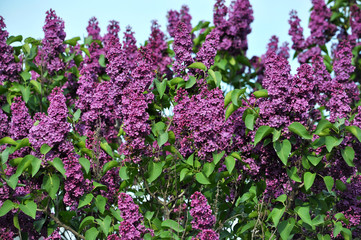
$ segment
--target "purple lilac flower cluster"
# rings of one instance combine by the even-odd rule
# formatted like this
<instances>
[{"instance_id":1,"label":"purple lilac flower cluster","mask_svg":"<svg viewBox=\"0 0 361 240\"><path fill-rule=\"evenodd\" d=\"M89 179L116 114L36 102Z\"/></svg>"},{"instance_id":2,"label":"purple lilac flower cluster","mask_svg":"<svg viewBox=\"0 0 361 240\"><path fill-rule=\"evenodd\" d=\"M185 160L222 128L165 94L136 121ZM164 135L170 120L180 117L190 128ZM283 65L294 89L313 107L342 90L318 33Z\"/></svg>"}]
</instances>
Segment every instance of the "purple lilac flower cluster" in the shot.
<instances>
[{"instance_id":1,"label":"purple lilac flower cluster","mask_svg":"<svg viewBox=\"0 0 361 240\"><path fill-rule=\"evenodd\" d=\"M18 82L19 80L19 74L21 71L21 62L16 62L14 58L13 52L13 48L11 46L7 45L6 41L8 37L8 32L5 30L6 26L4 22L4 18L0 15L0 85L3 85L3 82L7 81L14 82Z\"/></svg>"},{"instance_id":2,"label":"purple lilac flower cluster","mask_svg":"<svg viewBox=\"0 0 361 240\"><path fill-rule=\"evenodd\" d=\"M201 193L199 192L195 192L195 193L191 195L190 200L191 198L191 208L190 213L193 218L191 222L193 230L194 229L201 230L201 232L196 237L202 240L214 239L215 240L219 239L219 235L214 231L211 229L214 225L216 220L214 215L212 215L212 211L209 205L208 205L206 197Z\"/></svg>"},{"instance_id":3,"label":"purple lilac flower cluster","mask_svg":"<svg viewBox=\"0 0 361 240\"><path fill-rule=\"evenodd\" d=\"M217 1L214 7L214 23L217 29L220 33L220 45L218 49L228 51L235 55L239 54L242 52L245 54L248 48L247 36L251 31L250 25L254 20L252 7L248 0L236 0L232 1L231 5L228 10L223 1ZM228 20L225 18L228 12Z\"/></svg>"},{"instance_id":4,"label":"purple lilac flower cluster","mask_svg":"<svg viewBox=\"0 0 361 240\"><path fill-rule=\"evenodd\" d=\"M36 62L43 66L48 70L50 74L54 74L56 72L65 68L65 63L58 56L65 51L65 46L62 42L65 40L66 34L64 30L65 26L63 20L57 16L54 10L50 9L46 14L45 24L43 28L45 37L42 41L42 46L39 53L36 58Z\"/></svg>"},{"instance_id":5,"label":"purple lilac flower cluster","mask_svg":"<svg viewBox=\"0 0 361 240\"><path fill-rule=\"evenodd\" d=\"M118 197L118 206L122 217L124 221L120 223L119 232L122 240L141 240L145 233L150 233L153 235L152 229L148 229L142 224L143 216L139 212L139 206L135 204L131 196L125 193L120 193Z\"/></svg>"},{"instance_id":6,"label":"purple lilac flower cluster","mask_svg":"<svg viewBox=\"0 0 361 240\"><path fill-rule=\"evenodd\" d=\"M187 157L196 151L200 158L211 162L213 152L215 151L219 152L225 149L231 137L229 130L224 122L224 113L223 106L224 98L221 90L217 88L216 89L208 90L206 85L200 88L200 93L189 97L187 93L184 89L179 89L175 100L177 104L174 108L173 124L174 126L173 130L179 143L179 150L183 156Z\"/></svg>"}]
</instances>

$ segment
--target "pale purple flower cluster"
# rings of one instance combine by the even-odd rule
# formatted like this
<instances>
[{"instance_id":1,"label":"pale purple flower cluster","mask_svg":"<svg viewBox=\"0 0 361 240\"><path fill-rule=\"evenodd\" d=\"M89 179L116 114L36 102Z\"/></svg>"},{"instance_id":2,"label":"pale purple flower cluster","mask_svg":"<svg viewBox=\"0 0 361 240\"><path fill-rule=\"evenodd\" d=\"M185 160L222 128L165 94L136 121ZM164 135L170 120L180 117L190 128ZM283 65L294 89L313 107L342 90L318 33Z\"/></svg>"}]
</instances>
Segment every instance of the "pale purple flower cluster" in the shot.
<instances>
[{"instance_id":1,"label":"pale purple flower cluster","mask_svg":"<svg viewBox=\"0 0 361 240\"><path fill-rule=\"evenodd\" d=\"M290 17L291 17L289 21L290 26L289 35L292 36L292 43L293 41L292 49L293 49L297 51L301 51L303 50L305 46L304 47L305 42L303 34L303 29L300 25L301 20L298 18L297 13L294 9L292 12L291 10Z\"/></svg>"},{"instance_id":2,"label":"pale purple flower cluster","mask_svg":"<svg viewBox=\"0 0 361 240\"><path fill-rule=\"evenodd\" d=\"M177 104L174 108L173 125L172 131L173 130L179 143L178 149L183 156L186 157L195 152L196 152L201 159L210 161L212 158L212 153L215 151L221 151L225 149L231 137L231 135L224 122L224 111L223 106L224 98L221 90L217 88L209 91L205 85L200 89L200 93L189 97L187 93L184 89L179 89L175 98Z\"/></svg>"},{"instance_id":3,"label":"pale purple flower cluster","mask_svg":"<svg viewBox=\"0 0 361 240\"><path fill-rule=\"evenodd\" d=\"M65 46L62 42L65 40L66 34L64 30L64 21L56 15L54 10L50 9L46 14L45 24L43 28L45 37L42 41L42 47L39 51L38 57L37 55L36 60L41 65L46 67L50 74L54 74L56 72L65 68L65 63L58 56L65 51Z\"/></svg>"},{"instance_id":4,"label":"pale purple flower cluster","mask_svg":"<svg viewBox=\"0 0 361 240\"><path fill-rule=\"evenodd\" d=\"M124 31L123 45L123 49L126 61L126 65L123 67L126 69L130 71L131 71L137 66L136 61L137 56L138 52L138 49L136 45L136 40L134 36L134 32L133 32L131 27L129 26L127 26L125 33Z\"/></svg>"},{"instance_id":5,"label":"pale purple flower cluster","mask_svg":"<svg viewBox=\"0 0 361 240\"><path fill-rule=\"evenodd\" d=\"M88 36L92 36L92 39L95 40L101 40L100 31L99 23L96 17L92 17L89 21L86 29L88 33Z\"/></svg>"},{"instance_id":6,"label":"pale purple flower cluster","mask_svg":"<svg viewBox=\"0 0 361 240\"><path fill-rule=\"evenodd\" d=\"M26 106L24 101L22 101L21 97L16 97L13 102L11 106L12 117L11 118L9 134L13 139L18 140L27 137L30 129L33 125L34 122L31 117Z\"/></svg>"},{"instance_id":7,"label":"pale purple flower cluster","mask_svg":"<svg viewBox=\"0 0 361 240\"><path fill-rule=\"evenodd\" d=\"M3 85L3 82L8 81L12 82L16 82L19 81L19 74L21 71L21 62L17 63L15 61L13 54L13 48L5 43L8 37L8 32L5 30L6 26L4 22L4 18L0 15L0 85Z\"/></svg>"},{"instance_id":8,"label":"pale purple flower cluster","mask_svg":"<svg viewBox=\"0 0 361 240\"><path fill-rule=\"evenodd\" d=\"M218 30L217 29L213 29L206 37L205 41L202 46L200 50L197 53L197 55L196 60L205 64L207 68L209 68L214 64L214 60L217 53L218 46L220 41L220 34Z\"/></svg>"},{"instance_id":9,"label":"pale purple flower cluster","mask_svg":"<svg viewBox=\"0 0 361 240\"><path fill-rule=\"evenodd\" d=\"M200 192L196 192L190 197L191 199L191 206L190 215L194 218L191 222L192 226L193 229L202 230L211 229L214 225L216 221L216 219L214 215L212 215L212 211L210 206L208 205L206 197L201 193Z\"/></svg>"},{"instance_id":10,"label":"pale purple flower cluster","mask_svg":"<svg viewBox=\"0 0 361 240\"><path fill-rule=\"evenodd\" d=\"M37 117L40 122L36 125L32 126L29 132L29 139L31 143L36 150L39 150L41 146L45 143L52 147L54 147L62 143L66 138L67 133L70 131L70 126L66 119L67 113L67 109L64 96L60 88L54 88L51 95L49 97L50 105L48 111L48 117L44 114L38 114Z\"/></svg>"},{"instance_id":11,"label":"pale purple flower cluster","mask_svg":"<svg viewBox=\"0 0 361 240\"><path fill-rule=\"evenodd\" d=\"M141 240L144 234L149 233L153 233L151 229L147 229L143 224L142 226L143 216L139 212L139 206L135 204L131 196L125 193L120 193L118 197L118 207L120 211L121 217L125 220L120 223L119 232L122 240Z\"/></svg>"},{"instance_id":12,"label":"pale purple flower cluster","mask_svg":"<svg viewBox=\"0 0 361 240\"><path fill-rule=\"evenodd\" d=\"M107 29L108 32L107 33L103 38L103 42L105 51L106 53L111 47L111 46L118 42L119 42L119 38L118 34L120 30L119 22L112 20L108 26Z\"/></svg>"},{"instance_id":13,"label":"pale purple flower cluster","mask_svg":"<svg viewBox=\"0 0 361 240\"><path fill-rule=\"evenodd\" d=\"M217 27L224 24L226 21L225 17L226 17L228 10L227 6L225 6L225 0L216 0L216 2L214 6L213 21L214 25Z\"/></svg>"},{"instance_id":14,"label":"pale purple flower cluster","mask_svg":"<svg viewBox=\"0 0 361 240\"><path fill-rule=\"evenodd\" d=\"M148 104L152 101L154 97L152 93L143 93L148 90L154 78L154 74L151 69L151 65L145 62L140 53L137 59L138 65L131 74L131 80L125 89L123 90L121 99L123 122L123 128L126 133L125 141L127 141L121 145L120 150L126 157L127 161L132 161L136 163L140 161L142 155L148 155L150 146L145 144L144 139L150 132L149 115L146 111L148 108Z\"/></svg>"},{"instance_id":15,"label":"pale purple flower cluster","mask_svg":"<svg viewBox=\"0 0 361 240\"><path fill-rule=\"evenodd\" d=\"M217 1L214 7L214 24L221 34L220 39L220 44L219 49L228 51L235 55L240 54L241 52L245 53L248 49L247 36L251 31L250 25L254 20L252 7L248 0L233 0L230 7L227 11L223 1ZM228 13L228 20L225 19L228 10Z\"/></svg>"},{"instance_id":16,"label":"pale purple flower cluster","mask_svg":"<svg viewBox=\"0 0 361 240\"><path fill-rule=\"evenodd\" d=\"M151 34L148 40L148 44L146 45L147 51L151 53L151 54L153 69L154 70L158 72L160 77L161 76L169 71L169 70L167 66L171 64L172 60L167 53L168 47L166 42L164 33L160 30L160 26L158 25L157 21L153 20L152 23L151 30Z\"/></svg>"},{"instance_id":17,"label":"pale purple flower cluster","mask_svg":"<svg viewBox=\"0 0 361 240\"><path fill-rule=\"evenodd\" d=\"M192 238L192 240L218 240L219 238L219 234L214 231L215 230L209 229L205 229L197 235L196 238Z\"/></svg>"},{"instance_id":18,"label":"pale purple flower cluster","mask_svg":"<svg viewBox=\"0 0 361 240\"><path fill-rule=\"evenodd\" d=\"M87 193L91 191L92 186L90 184L90 180L84 179L84 175L82 171L82 167L79 162L78 158L72 153L63 159L65 173L67 177L64 181L64 188L65 192L63 202L73 210L75 210L79 203L79 199Z\"/></svg>"},{"instance_id":19,"label":"pale purple flower cluster","mask_svg":"<svg viewBox=\"0 0 361 240\"><path fill-rule=\"evenodd\" d=\"M1 108L0 109L0 139L6 136L8 136L9 128L8 118L6 114L5 114Z\"/></svg>"},{"instance_id":20,"label":"pale purple flower cluster","mask_svg":"<svg viewBox=\"0 0 361 240\"><path fill-rule=\"evenodd\" d=\"M188 33L189 32L190 33L192 29L191 20L192 18L190 14L189 15L189 10L188 6L184 5L181 8L180 12L179 12L175 10L170 10L168 13L167 17L168 21L167 30L170 36L175 38L178 27L179 22L183 22Z\"/></svg>"},{"instance_id":21,"label":"pale purple flower cluster","mask_svg":"<svg viewBox=\"0 0 361 240\"><path fill-rule=\"evenodd\" d=\"M336 26L330 22L330 17L331 19L332 12L326 5L324 0L312 0L313 8L310 17L309 27L312 34L307 38L307 45L315 44L319 45L323 45L330 40L331 37L335 34L336 30Z\"/></svg>"},{"instance_id":22,"label":"pale purple flower cluster","mask_svg":"<svg viewBox=\"0 0 361 240\"><path fill-rule=\"evenodd\" d=\"M357 44L360 41L358 41L361 37L361 11L357 4L355 4L350 7L351 11L350 24L352 32L351 36L349 36L349 39L353 46Z\"/></svg>"},{"instance_id":23,"label":"pale purple flower cluster","mask_svg":"<svg viewBox=\"0 0 361 240\"><path fill-rule=\"evenodd\" d=\"M194 61L191 54L192 52L192 48L193 44L191 38L190 31L188 31L186 24L181 21L179 21L176 28L174 40L173 47L175 54L175 59L176 59L173 65L173 70L175 74L179 75L183 75L186 68L189 65Z\"/></svg>"}]
</instances>

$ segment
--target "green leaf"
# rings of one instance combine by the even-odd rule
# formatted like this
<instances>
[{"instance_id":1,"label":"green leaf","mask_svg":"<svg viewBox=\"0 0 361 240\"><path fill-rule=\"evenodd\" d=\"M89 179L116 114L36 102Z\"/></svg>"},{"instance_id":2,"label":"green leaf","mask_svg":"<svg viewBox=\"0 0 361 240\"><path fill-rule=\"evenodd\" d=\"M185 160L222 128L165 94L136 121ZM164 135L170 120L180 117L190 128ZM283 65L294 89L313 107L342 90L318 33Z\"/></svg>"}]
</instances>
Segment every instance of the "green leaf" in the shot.
<instances>
[{"instance_id":1,"label":"green leaf","mask_svg":"<svg viewBox=\"0 0 361 240\"><path fill-rule=\"evenodd\" d=\"M281 135L281 131L279 130L274 129L273 132L272 142L276 142L279 138Z\"/></svg>"},{"instance_id":2,"label":"green leaf","mask_svg":"<svg viewBox=\"0 0 361 240\"><path fill-rule=\"evenodd\" d=\"M257 131L255 135L254 142L254 146L255 146L264 138L273 132L273 128L272 128L268 126L260 126Z\"/></svg>"},{"instance_id":3,"label":"green leaf","mask_svg":"<svg viewBox=\"0 0 361 240\"><path fill-rule=\"evenodd\" d=\"M1 164L5 164L8 160L8 158L10 153L10 149L8 146L3 152L2 150L1 157Z\"/></svg>"},{"instance_id":4,"label":"green leaf","mask_svg":"<svg viewBox=\"0 0 361 240\"><path fill-rule=\"evenodd\" d=\"M336 222L334 226L333 235L335 237L337 237L343 228L342 223L340 222Z\"/></svg>"},{"instance_id":5,"label":"green leaf","mask_svg":"<svg viewBox=\"0 0 361 240\"><path fill-rule=\"evenodd\" d=\"M8 186L12 188L14 191L18 183L18 176L15 175L17 174L14 174L6 181Z\"/></svg>"},{"instance_id":6,"label":"green leaf","mask_svg":"<svg viewBox=\"0 0 361 240\"><path fill-rule=\"evenodd\" d=\"M314 226L313 225L310 214L310 210L309 206L300 206L296 208L296 211L298 215L299 215L303 222L309 224L310 226Z\"/></svg>"},{"instance_id":7,"label":"green leaf","mask_svg":"<svg viewBox=\"0 0 361 240\"><path fill-rule=\"evenodd\" d=\"M254 128L254 124L256 116L253 114L247 114L246 118L245 119L245 125L247 128L248 129L252 130L253 132Z\"/></svg>"},{"instance_id":8,"label":"green leaf","mask_svg":"<svg viewBox=\"0 0 361 240\"><path fill-rule=\"evenodd\" d=\"M162 133L161 133L157 139L158 146L160 147L165 144L168 140L169 137L168 132L164 132Z\"/></svg>"},{"instance_id":9,"label":"green leaf","mask_svg":"<svg viewBox=\"0 0 361 240\"><path fill-rule=\"evenodd\" d=\"M295 181L301 183L302 181L300 177L298 176L297 172L297 168L293 166L291 169L287 169L287 173L290 178Z\"/></svg>"},{"instance_id":10,"label":"green leaf","mask_svg":"<svg viewBox=\"0 0 361 240\"><path fill-rule=\"evenodd\" d=\"M341 191L345 191L347 188L345 184L340 180L337 179L336 182L336 188Z\"/></svg>"},{"instance_id":11,"label":"green leaf","mask_svg":"<svg viewBox=\"0 0 361 240\"><path fill-rule=\"evenodd\" d=\"M326 187L329 192L331 192L334 184L334 181L332 177L330 176L326 176L324 177L323 177Z\"/></svg>"},{"instance_id":12,"label":"green leaf","mask_svg":"<svg viewBox=\"0 0 361 240\"><path fill-rule=\"evenodd\" d=\"M90 229L86 231L85 235L85 239L88 240L96 240L97 236L98 236L99 232L95 227L94 227L90 228Z\"/></svg>"},{"instance_id":13,"label":"green leaf","mask_svg":"<svg viewBox=\"0 0 361 240\"><path fill-rule=\"evenodd\" d=\"M261 90L253 92L253 95L257 98L264 98L268 97L268 91L265 89L261 89Z\"/></svg>"},{"instance_id":14,"label":"green leaf","mask_svg":"<svg viewBox=\"0 0 361 240\"><path fill-rule=\"evenodd\" d=\"M162 227L170 228L179 233L183 232L184 230L182 226L175 221L170 219L168 219L164 221L161 224Z\"/></svg>"},{"instance_id":15,"label":"green leaf","mask_svg":"<svg viewBox=\"0 0 361 240\"><path fill-rule=\"evenodd\" d=\"M285 211L285 207L281 208L275 207L270 214L270 215L272 218L272 220L274 224L274 226L277 226Z\"/></svg>"},{"instance_id":16,"label":"green leaf","mask_svg":"<svg viewBox=\"0 0 361 240\"><path fill-rule=\"evenodd\" d=\"M107 162L103 167L103 175L111 169L118 166L119 164L120 163L115 160L114 160Z\"/></svg>"},{"instance_id":17,"label":"green leaf","mask_svg":"<svg viewBox=\"0 0 361 240\"><path fill-rule=\"evenodd\" d=\"M66 179L65 171L63 162L62 161L60 158L55 158L52 160L54 161L49 163L53 166L54 166L55 169L62 174L62 176Z\"/></svg>"},{"instance_id":18,"label":"green leaf","mask_svg":"<svg viewBox=\"0 0 361 240\"><path fill-rule=\"evenodd\" d=\"M220 160L221 160L225 153L225 151L221 151L223 152L217 154L215 153L211 154L213 155L213 161L216 166Z\"/></svg>"},{"instance_id":19,"label":"green leaf","mask_svg":"<svg viewBox=\"0 0 361 240\"><path fill-rule=\"evenodd\" d=\"M35 80L31 80L30 83L31 84L34 86L37 93L41 94L42 90L41 83L40 83Z\"/></svg>"},{"instance_id":20,"label":"green leaf","mask_svg":"<svg viewBox=\"0 0 361 240\"><path fill-rule=\"evenodd\" d=\"M296 134L305 139L312 139L312 135L308 133L308 132L304 126L301 123L297 122L293 122L293 123L289 125L288 129L292 132Z\"/></svg>"},{"instance_id":21,"label":"green leaf","mask_svg":"<svg viewBox=\"0 0 361 240\"><path fill-rule=\"evenodd\" d=\"M168 81L164 80L161 82L160 82L156 79L154 79L156 87L160 97L161 100L165 92L167 84L167 82Z\"/></svg>"},{"instance_id":22,"label":"green leaf","mask_svg":"<svg viewBox=\"0 0 361 240\"><path fill-rule=\"evenodd\" d=\"M191 64L186 68L202 69L200 70L202 70L206 71L207 69L207 68L203 63L199 62L195 62Z\"/></svg>"},{"instance_id":23,"label":"green leaf","mask_svg":"<svg viewBox=\"0 0 361 240\"><path fill-rule=\"evenodd\" d=\"M19 206L20 210L24 212L27 215L33 218L34 220L36 216L37 204L33 201L26 201L25 204L20 204Z\"/></svg>"},{"instance_id":24,"label":"green leaf","mask_svg":"<svg viewBox=\"0 0 361 240\"><path fill-rule=\"evenodd\" d=\"M225 164L227 169L230 174L231 174L235 166L235 158L232 156L227 156L225 159Z\"/></svg>"},{"instance_id":25,"label":"green leaf","mask_svg":"<svg viewBox=\"0 0 361 240\"><path fill-rule=\"evenodd\" d=\"M189 173L189 169L185 168L181 170L180 175L180 181L184 181L183 180L188 173Z\"/></svg>"},{"instance_id":26,"label":"green leaf","mask_svg":"<svg viewBox=\"0 0 361 240\"><path fill-rule=\"evenodd\" d=\"M243 226L240 232L241 234L250 229L253 228L256 222L256 220L251 220L253 221L248 221L248 222L247 224Z\"/></svg>"},{"instance_id":27,"label":"green leaf","mask_svg":"<svg viewBox=\"0 0 361 240\"><path fill-rule=\"evenodd\" d=\"M79 157L79 162L84 169L87 174L89 173L90 167L90 161L87 159L83 157L81 157L80 159Z\"/></svg>"},{"instance_id":28,"label":"green leaf","mask_svg":"<svg viewBox=\"0 0 361 240\"><path fill-rule=\"evenodd\" d=\"M93 190L97 189L98 188L104 190L108 189L107 188L107 186L102 184L95 181L93 181L93 186L94 186Z\"/></svg>"},{"instance_id":29,"label":"green leaf","mask_svg":"<svg viewBox=\"0 0 361 240\"><path fill-rule=\"evenodd\" d=\"M41 154L45 155L53 148L49 146L49 145L45 143L41 146L40 150Z\"/></svg>"},{"instance_id":30,"label":"green leaf","mask_svg":"<svg viewBox=\"0 0 361 240\"><path fill-rule=\"evenodd\" d=\"M326 129L332 127L332 124L327 120L326 119L322 119L318 124L314 132L314 134L318 135L319 134Z\"/></svg>"},{"instance_id":31,"label":"green leaf","mask_svg":"<svg viewBox=\"0 0 361 240\"><path fill-rule=\"evenodd\" d=\"M239 107L235 105L232 103L227 107L225 115L225 120L227 120L233 112L235 112Z\"/></svg>"},{"instance_id":32,"label":"green leaf","mask_svg":"<svg viewBox=\"0 0 361 240\"><path fill-rule=\"evenodd\" d=\"M100 66L102 67L106 67L105 58L106 57L102 54L99 56L99 60L98 61Z\"/></svg>"},{"instance_id":33,"label":"green leaf","mask_svg":"<svg viewBox=\"0 0 361 240\"><path fill-rule=\"evenodd\" d=\"M353 167L355 166L353 162L353 160L355 156L355 152L353 148L348 146L346 146L345 149L341 149L341 153L343 158L348 165L348 166Z\"/></svg>"},{"instance_id":34,"label":"green leaf","mask_svg":"<svg viewBox=\"0 0 361 240\"><path fill-rule=\"evenodd\" d=\"M100 212L101 213L103 214L105 210L105 206L107 201L108 200L101 195L97 195L95 205L96 203L96 206Z\"/></svg>"},{"instance_id":35,"label":"green leaf","mask_svg":"<svg viewBox=\"0 0 361 240\"><path fill-rule=\"evenodd\" d=\"M232 102L235 106L239 107L240 106L239 104L239 100L240 96L246 92L246 88L242 88L244 89L234 89L232 92L231 96Z\"/></svg>"},{"instance_id":36,"label":"green leaf","mask_svg":"<svg viewBox=\"0 0 361 240\"><path fill-rule=\"evenodd\" d=\"M144 216L145 218L146 219L150 221L154 215L155 213L156 212L148 211L147 211Z\"/></svg>"},{"instance_id":37,"label":"green leaf","mask_svg":"<svg viewBox=\"0 0 361 240\"><path fill-rule=\"evenodd\" d=\"M17 145L17 142L12 139L13 138L7 137L3 137L5 138L0 139L0 145L6 144Z\"/></svg>"},{"instance_id":38,"label":"green leaf","mask_svg":"<svg viewBox=\"0 0 361 240\"><path fill-rule=\"evenodd\" d=\"M108 214L104 219L103 221L99 219L96 219L96 220L100 226L100 227L106 236L108 235L110 227L111 219L111 218Z\"/></svg>"},{"instance_id":39,"label":"green leaf","mask_svg":"<svg viewBox=\"0 0 361 240\"><path fill-rule=\"evenodd\" d=\"M148 168L150 173L149 174L149 178L146 180L150 183L154 181L161 175L163 168L164 163L162 162L150 162Z\"/></svg>"},{"instance_id":40,"label":"green leaf","mask_svg":"<svg viewBox=\"0 0 361 240\"><path fill-rule=\"evenodd\" d=\"M82 197L79 201L78 209L83 207L89 204L90 204L90 203L93 199L94 198L93 194L90 193Z\"/></svg>"},{"instance_id":41,"label":"green leaf","mask_svg":"<svg viewBox=\"0 0 361 240\"><path fill-rule=\"evenodd\" d=\"M79 232L81 232L85 227L86 226L92 223L94 223L95 220L93 216L89 216L85 217L82 221L79 226Z\"/></svg>"},{"instance_id":42,"label":"green leaf","mask_svg":"<svg viewBox=\"0 0 361 240\"><path fill-rule=\"evenodd\" d=\"M308 155L307 158L312 164L312 165L317 166L320 161L322 160L323 156L318 157L310 155Z\"/></svg>"},{"instance_id":43,"label":"green leaf","mask_svg":"<svg viewBox=\"0 0 361 240\"><path fill-rule=\"evenodd\" d=\"M60 181L59 177L55 174L53 175L45 175L43 179L43 184L42 188L46 190L51 198L54 199L56 198L56 195L58 191L60 185Z\"/></svg>"},{"instance_id":44,"label":"green leaf","mask_svg":"<svg viewBox=\"0 0 361 240\"><path fill-rule=\"evenodd\" d=\"M22 35L17 35L19 36L11 36L7 38L6 43L8 45L9 45L15 42L21 42L23 39Z\"/></svg>"},{"instance_id":45,"label":"green leaf","mask_svg":"<svg viewBox=\"0 0 361 240\"><path fill-rule=\"evenodd\" d=\"M32 177L34 177L39 170L42 162L39 158L34 157L31 161L32 171Z\"/></svg>"},{"instance_id":46,"label":"green leaf","mask_svg":"<svg viewBox=\"0 0 361 240\"><path fill-rule=\"evenodd\" d=\"M186 81L185 89L189 89L189 88L193 87L196 82L197 81L195 77L190 75L188 81Z\"/></svg>"},{"instance_id":47,"label":"green leaf","mask_svg":"<svg viewBox=\"0 0 361 240\"><path fill-rule=\"evenodd\" d=\"M17 168L15 175L18 177L31 165L32 159L35 157L31 155L26 155L21 161Z\"/></svg>"},{"instance_id":48,"label":"green leaf","mask_svg":"<svg viewBox=\"0 0 361 240\"><path fill-rule=\"evenodd\" d=\"M152 131L155 136L159 136L160 134L164 132L164 130L166 127L165 123L163 122L158 122L152 126Z\"/></svg>"},{"instance_id":49,"label":"green leaf","mask_svg":"<svg viewBox=\"0 0 361 240\"><path fill-rule=\"evenodd\" d=\"M5 200L2 205L0 209L0 217L4 216L5 215L15 207L15 204L10 200Z\"/></svg>"},{"instance_id":50,"label":"green leaf","mask_svg":"<svg viewBox=\"0 0 361 240\"><path fill-rule=\"evenodd\" d=\"M78 41L82 38L78 37L74 37L74 38L67 40L64 41L64 44L68 44L72 46L75 46L77 44L77 40Z\"/></svg>"},{"instance_id":51,"label":"green leaf","mask_svg":"<svg viewBox=\"0 0 361 240\"><path fill-rule=\"evenodd\" d=\"M114 156L111 146L105 141L100 143L100 147L110 156L113 158L114 158Z\"/></svg>"},{"instance_id":52,"label":"green leaf","mask_svg":"<svg viewBox=\"0 0 361 240\"><path fill-rule=\"evenodd\" d=\"M201 172L200 172L196 174L196 179L198 183L199 181L199 183L204 185L211 184L211 183L205 175Z\"/></svg>"},{"instance_id":53,"label":"green leaf","mask_svg":"<svg viewBox=\"0 0 361 240\"><path fill-rule=\"evenodd\" d=\"M171 86L176 85L180 83L184 83L185 82L183 78L179 77L174 77L176 78L171 79L169 83Z\"/></svg>"},{"instance_id":54,"label":"green leaf","mask_svg":"<svg viewBox=\"0 0 361 240\"><path fill-rule=\"evenodd\" d=\"M74 113L73 118L73 122L77 122L79 119L81 114L81 110L80 109L76 109L78 110Z\"/></svg>"},{"instance_id":55,"label":"green leaf","mask_svg":"<svg viewBox=\"0 0 361 240\"><path fill-rule=\"evenodd\" d=\"M355 126L346 126L345 129L349 132L353 134L359 141L360 143L361 141L361 129L359 127Z\"/></svg>"},{"instance_id":56,"label":"green leaf","mask_svg":"<svg viewBox=\"0 0 361 240\"><path fill-rule=\"evenodd\" d=\"M231 91L227 93L225 97L224 104L224 108L226 108L232 100L232 91Z\"/></svg>"},{"instance_id":57,"label":"green leaf","mask_svg":"<svg viewBox=\"0 0 361 240\"><path fill-rule=\"evenodd\" d=\"M274 142L273 146L278 156L281 160L284 165L287 165L287 161L291 151L291 142L290 144L289 140L285 139L282 143L278 141Z\"/></svg>"},{"instance_id":58,"label":"green leaf","mask_svg":"<svg viewBox=\"0 0 361 240\"><path fill-rule=\"evenodd\" d=\"M21 230L18 217L18 213L16 213L13 218L13 223L16 228L20 231L21 231Z\"/></svg>"},{"instance_id":59,"label":"green leaf","mask_svg":"<svg viewBox=\"0 0 361 240\"><path fill-rule=\"evenodd\" d=\"M130 179L130 178L127 173L127 168L126 166L122 166L119 170L119 175L121 178L121 179L125 181L126 180Z\"/></svg>"},{"instance_id":60,"label":"green leaf","mask_svg":"<svg viewBox=\"0 0 361 240\"><path fill-rule=\"evenodd\" d=\"M306 191L312 187L310 186L312 186L315 179L316 175L315 173L306 172L304 175L304 184Z\"/></svg>"},{"instance_id":61,"label":"green leaf","mask_svg":"<svg viewBox=\"0 0 361 240\"><path fill-rule=\"evenodd\" d=\"M331 152L333 148L339 145L343 140L343 138L339 139L336 138L332 136L326 136L325 139L325 144L328 151Z\"/></svg>"},{"instance_id":62,"label":"green leaf","mask_svg":"<svg viewBox=\"0 0 361 240\"><path fill-rule=\"evenodd\" d=\"M283 194L279 196L276 200L277 201L284 203L287 199L287 195L285 194Z\"/></svg>"},{"instance_id":63,"label":"green leaf","mask_svg":"<svg viewBox=\"0 0 361 240\"><path fill-rule=\"evenodd\" d=\"M278 226L277 229L281 236L282 240L288 240L289 237L294 227L296 222L294 218L290 218L286 220L281 222Z\"/></svg>"},{"instance_id":64,"label":"green leaf","mask_svg":"<svg viewBox=\"0 0 361 240\"><path fill-rule=\"evenodd\" d=\"M352 234L351 230L347 229L348 228L343 228L341 232L341 234L344 238L346 240L351 240L352 238Z\"/></svg>"},{"instance_id":65,"label":"green leaf","mask_svg":"<svg viewBox=\"0 0 361 240\"><path fill-rule=\"evenodd\" d=\"M17 150L27 146L30 146L29 139L27 138L22 139L18 144L17 142L17 144L15 148L14 147L13 152L15 152Z\"/></svg>"},{"instance_id":66,"label":"green leaf","mask_svg":"<svg viewBox=\"0 0 361 240\"><path fill-rule=\"evenodd\" d=\"M25 71L24 71L20 73L20 75L25 82L31 78L31 74L29 72Z\"/></svg>"},{"instance_id":67,"label":"green leaf","mask_svg":"<svg viewBox=\"0 0 361 240\"><path fill-rule=\"evenodd\" d=\"M204 176L209 177L213 172L215 168L215 164L213 162L209 163L211 162L206 162L203 167L202 172L206 175Z\"/></svg>"}]
</instances>

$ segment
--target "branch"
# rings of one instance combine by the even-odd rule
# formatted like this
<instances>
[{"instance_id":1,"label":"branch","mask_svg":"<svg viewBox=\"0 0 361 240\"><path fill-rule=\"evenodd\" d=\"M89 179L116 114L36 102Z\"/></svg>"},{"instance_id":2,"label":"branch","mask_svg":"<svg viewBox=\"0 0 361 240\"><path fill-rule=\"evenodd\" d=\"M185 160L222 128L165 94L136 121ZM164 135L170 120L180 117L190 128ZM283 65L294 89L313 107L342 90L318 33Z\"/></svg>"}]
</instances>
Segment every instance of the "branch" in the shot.
<instances>
[{"instance_id":1,"label":"branch","mask_svg":"<svg viewBox=\"0 0 361 240\"><path fill-rule=\"evenodd\" d=\"M49 212L48 213L49 215L55 222L57 224L61 227L62 227L66 230L70 231L71 232L78 238L86 240L85 239L85 237L77 232L69 226L63 223L53 214Z\"/></svg>"}]
</instances>

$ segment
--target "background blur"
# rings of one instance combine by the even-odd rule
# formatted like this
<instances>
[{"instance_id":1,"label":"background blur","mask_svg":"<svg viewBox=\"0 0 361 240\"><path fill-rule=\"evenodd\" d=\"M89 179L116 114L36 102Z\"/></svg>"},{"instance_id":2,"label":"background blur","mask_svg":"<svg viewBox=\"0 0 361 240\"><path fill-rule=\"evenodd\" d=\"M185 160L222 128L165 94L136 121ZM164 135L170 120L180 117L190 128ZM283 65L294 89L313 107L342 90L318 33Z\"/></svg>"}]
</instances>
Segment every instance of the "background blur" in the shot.
<instances>
[{"instance_id":1,"label":"background blur","mask_svg":"<svg viewBox=\"0 0 361 240\"><path fill-rule=\"evenodd\" d=\"M82 39L86 34L86 28L89 19L93 16L97 17L102 34L106 33L106 28L110 20L115 20L120 22L121 32L125 31L125 26L130 25L135 33L138 44L144 44L150 33L151 20L156 19L161 26L161 29L166 33L167 18L166 20L167 11L172 9L179 10L183 4L188 5L192 16L192 25L194 26L201 20L212 21L213 17L213 6L216 1L210 0L136 0L131 1L119 0L72 0L55 1L53 0L0 0L0 15L4 17L7 29L10 35L21 35L25 38L30 36L36 38L41 38L44 36L42 28L45 20L45 12L51 8L55 10L57 15L61 17L65 22L66 40L79 35ZM272 35L277 35L281 43L287 41L291 44L291 39L288 34L289 26L288 22L290 10L294 9L297 10L306 38L309 34L308 26L309 12L311 5L311 0L250 0L254 13L254 21L251 26L253 31L248 37L248 41L249 49L247 53L248 58L254 55L260 56L265 53L267 44ZM294 60L291 65L294 73L298 65ZM231 0L225 1L228 7Z\"/></svg>"}]
</instances>

